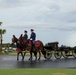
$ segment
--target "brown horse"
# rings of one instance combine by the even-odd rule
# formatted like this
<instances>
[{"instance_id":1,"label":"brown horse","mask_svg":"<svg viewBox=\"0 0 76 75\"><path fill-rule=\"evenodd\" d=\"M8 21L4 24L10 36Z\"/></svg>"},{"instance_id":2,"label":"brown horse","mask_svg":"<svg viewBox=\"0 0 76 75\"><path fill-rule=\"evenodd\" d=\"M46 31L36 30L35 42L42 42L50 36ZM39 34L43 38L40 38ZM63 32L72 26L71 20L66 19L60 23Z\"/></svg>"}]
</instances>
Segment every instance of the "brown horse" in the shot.
<instances>
[{"instance_id":1,"label":"brown horse","mask_svg":"<svg viewBox=\"0 0 76 75\"><path fill-rule=\"evenodd\" d=\"M27 46L24 46L24 51L25 49L24 57L26 53L26 50L30 52L30 58L32 61L32 53L34 53L35 59L36 61L37 59L37 52L39 52L39 56L38 60L40 60L41 56L41 51L44 56L46 59L46 51L44 49L43 43L39 40L35 41L34 45L32 42L33 41L29 39L27 40L22 37L22 34L19 38L21 42L23 42L27 44Z\"/></svg>"},{"instance_id":2,"label":"brown horse","mask_svg":"<svg viewBox=\"0 0 76 75\"><path fill-rule=\"evenodd\" d=\"M30 56L29 60L32 60L32 54L33 52L36 60L37 58L37 52L39 52L39 56L38 60L40 60L41 56L41 51L44 56L46 59L46 51L44 49L43 43L39 40L35 41L34 45L30 39L27 40L22 37L22 33L19 38L20 39L18 39L14 36L13 35L12 42L17 44L17 39L18 41L19 40L22 46L21 47L21 52L23 59L24 59L26 52L29 51L30 52ZM24 54L22 54L22 51L24 51ZM19 55L20 54L17 54L17 58Z\"/></svg>"},{"instance_id":3,"label":"brown horse","mask_svg":"<svg viewBox=\"0 0 76 75\"><path fill-rule=\"evenodd\" d=\"M39 56L38 60L40 60L41 56L41 52L44 56L45 59L46 57L46 51L44 50L44 46L42 42L43 41L37 40L36 42L35 40L34 47L35 52L39 52ZM36 60L37 58L37 53L36 55Z\"/></svg>"},{"instance_id":4,"label":"brown horse","mask_svg":"<svg viewBox=\"0 0 76 75\"><path fill-rule=\"evenodd\" d=\"M28 50L30 52L30 56L29 60L32 60L32 44L31 40L27 39L29 40L27 40L22 37L22 33L19 38L19 39L15 37L17 36L13 35L12 42L12 44L16 43L17 46L17 41L19 41L21 45L20 50L21 48L21 51L17 51L17 60L19 60L19 55L21 52L22 58L23 61L25 56L25 55ZM34 53L34 55L35 55L35 54Z\"/></svg>"},{"instance_id":5,"label":"brown horse","mask_svg":"<svg viewBox=\"0 0 76 75\"><path fill-rule=\"evenodd\" d=\"M36 52L33 51L33 44L31 40L29 39L27 39L23 38L22 33L19 38L20 42L23 43L22 45L24 52L25 50L24 54L24 58L27 51L31 52L30 53L30 57L29 60L32 60L32 53L34 53L35 58L36 56Z\"/></svg>"},{"instance_id":6,"label":"brown horse","mask_svg":"<svg viewBox=\"0 0 76 75\"><path fill-rule=\"evenodd\" d=\"M21 46L18 51L17 49L17 60L19 60L19 54L21 54L22 58L23 61L24 59L24 57L22 51L23 50ZM15 35L13 35L12 42L12 44L16 43L16 46L18 41L19 41L18 37L17 39Z\"/></svg>"}]
</instances>

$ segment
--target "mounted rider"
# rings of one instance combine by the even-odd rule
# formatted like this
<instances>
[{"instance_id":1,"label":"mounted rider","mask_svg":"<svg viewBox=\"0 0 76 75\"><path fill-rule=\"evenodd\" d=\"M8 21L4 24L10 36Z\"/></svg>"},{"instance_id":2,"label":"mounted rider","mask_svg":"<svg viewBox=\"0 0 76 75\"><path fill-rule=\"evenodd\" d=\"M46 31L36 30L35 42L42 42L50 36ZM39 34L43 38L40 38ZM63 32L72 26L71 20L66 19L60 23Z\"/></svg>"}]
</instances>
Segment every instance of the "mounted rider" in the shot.
<instances>
[{"instance_id":1,"label":"mounted rider","mask_svg":"<svg viewBox=\"0 0 76 75\"><path fill-rule=\"evenodd\" d=\"M25 29L23 38L27 40L28 38L27 31Z\"/></svg>"},{"instance_id":2,"label":"mounted rider","mask_svg":"<svg viewBox=\"0 0 76 75\"><path fill-rule=\"evenodd\" d=\"M36 37L36 32L35 34L34 29L31 29L31 33L30 38L31 39L33 44L35 43Z\"/></svg>"},{"instance_id":3,"label":"mounted rider","mask_svg":"<svg viewBox=\"0 0 76 75\"><path fill-rule=\"evenodd\" d=\"M27 41L28 39L27 31L25 30L24 32L22 45L23 45L23 46L25 49L28 43Z\"/></svg>"}]
</instances>

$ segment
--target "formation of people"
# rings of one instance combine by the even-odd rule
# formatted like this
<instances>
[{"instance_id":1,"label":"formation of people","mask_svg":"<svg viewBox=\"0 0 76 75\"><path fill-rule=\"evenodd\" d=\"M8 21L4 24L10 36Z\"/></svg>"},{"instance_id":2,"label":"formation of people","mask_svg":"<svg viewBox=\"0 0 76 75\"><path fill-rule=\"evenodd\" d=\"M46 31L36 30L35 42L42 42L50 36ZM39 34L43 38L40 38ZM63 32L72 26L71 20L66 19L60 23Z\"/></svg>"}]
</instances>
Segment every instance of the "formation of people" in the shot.
<instances>
[{"instance_id":1,"label":"formation of people","mask_svg":"<svg viewBox=\"0 0 76 75\"><path fill-rule=\"evenodd\" d=\"M17 47L16 51L19 51L17 52L21 51L21 47L26 48L27 44L27 42L25 43L21 42L21 44L19 40L18 40L16 45ZM31 31L30 38L29 38L32 42L34 45L36 38L36 32L35 34L34 29L29 30ZM27 40L28 40L28 34L26 33L28 33L25 29L24 34L25 35L22 35L23 38Z\"/></svg>"},{"instance_id":2,"label":"formation of people","mask_svg":"<svg viewBox=\"0 0 76 75\"><path fill-rule=\"evenodd\" d=\"M36 32L35 34L34 29L29 30L31 31L30 38L29 39L32 40L33 45L36 39ZM26 39L28 39L28 38L27 32L28 33L25 29L23 37Z\"/></svg>"},{"instance_id":3,"label":"formation of people","mask_svg":"<svg viewBox=\"0 0 76 75\"><path fill-rule=\"evenodd\" d=\"M36 40L36 32L35 34L34 29L29 30L31 31L30 37L28 39L28 34L26 33L28 33L25 29L24 34L25 35L21 34L19 38L16 38L14 34L12 40L13 45L15 42L16 44L17 58L18 61L19 59L19 54L23 55L22 56L22 60L24 60L25 55L28 50L30 53L30 58L28 58L32 60L32 54L33 52L35 57L37 60L37 52L39 53L39 57L38 60L40 60L41 56L41 52L43 54L46 59L46 50L45 52L43 44L40 40Z\"/></svg>"}]
</instances>

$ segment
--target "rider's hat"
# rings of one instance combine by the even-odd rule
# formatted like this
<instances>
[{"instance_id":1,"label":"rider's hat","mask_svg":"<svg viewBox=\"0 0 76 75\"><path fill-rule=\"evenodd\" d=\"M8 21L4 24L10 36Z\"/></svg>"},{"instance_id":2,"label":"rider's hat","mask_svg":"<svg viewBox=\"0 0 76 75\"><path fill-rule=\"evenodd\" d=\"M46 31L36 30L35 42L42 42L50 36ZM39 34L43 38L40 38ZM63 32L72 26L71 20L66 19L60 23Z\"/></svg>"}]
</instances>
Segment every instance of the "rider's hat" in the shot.
<instances>
[{"instance_id":1,"label":"rider's hat","mask_svg":"<svg viewBox=\"0 0 76 75\"><path fill-rule=\"evenodd\" d=\"M34 29L31 29L31 31L34 31Z\"/></svg>"},{"instance_id":2,"label":"rider's hat","mask_svg":"<svg viewBox=\"0 0 76 75\"><path fill-rule=\"evenodd\" d=\"M26 32L27 33L26 29L24 32Z\"/></svg>"}]
</instances>

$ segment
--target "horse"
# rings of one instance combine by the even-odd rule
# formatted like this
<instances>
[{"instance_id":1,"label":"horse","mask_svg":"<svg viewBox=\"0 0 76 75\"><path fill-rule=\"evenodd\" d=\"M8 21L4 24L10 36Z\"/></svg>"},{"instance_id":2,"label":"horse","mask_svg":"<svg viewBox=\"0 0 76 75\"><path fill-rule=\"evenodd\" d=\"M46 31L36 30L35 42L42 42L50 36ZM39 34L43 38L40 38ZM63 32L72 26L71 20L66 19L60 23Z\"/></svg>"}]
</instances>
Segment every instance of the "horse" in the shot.
<instances>
[{"instance_id":1,"label":"horse","mask_svg":"<svg viewBox=\"0 0 76 75\"><path fill-rule=\"evenodd\" d=\"M41 56L41 52L43 54L46 59L46 51L44 50L44 46L42 42L43 41L37 40L36 40L34 44L32 41L33 40L23 38L21 34L21 36L19 38L20 41L26 43L26 46L24 46L24 51L25 49L24 57L26 53L26 50L30 52L30 56L29 60L32 60L32 53L34 53L35 59L36 61L37 59L37 52L39 52L39 56L38 60L40 60Z\"/></svg>"},{"instance_id":2,"label":"horse","mask_svg":"<svg viewBox=\"0 0 76 75\"><path fill-rule=\"evenodd\" d=\"M42 42L43 41L37 40L36 40L34 44L34 49L36 53L36 60L37 58L37 52L39 52L39 56L38 60L40 60L41 56L41 52L44 56L45 59L46 57L46 51L44 50L44 46Z\"/></svg>"},{"instance_id":3,"label":"horse","mask_svg":"<svg viewBox=\"0 0 76 75\"><path fill-rule=\"evenodd\" d=\"M24 58L27 51L31 52L30 53L30 57L29 60L32 60L32 53L34 53L35 58L37 53L33 50L33 45L32 40L28 39L25 39L22 35L22 33L19 38L20 42L25 44L21 46L23 46L23 50L25 51L24 54Z\"/></svg>"},{"instance_id":4,"label":"horse","mask_svg":"<svg viewBox=\"0 0 76 75\"><path fill-rule=\"evenodd\" d=\"M22 51L23 50L21 46L18 50L17 48L17 60L19 60L19 54L21 54L22 58L23 61L24 59L24 57ZM12 42L12 44L16 43L16 46L18 41L19 41L18 37L17 39L15 35L13 35Z\"/></svg>"}]
</instances>

